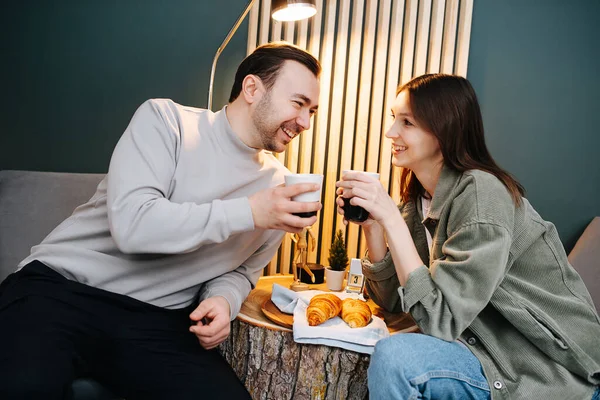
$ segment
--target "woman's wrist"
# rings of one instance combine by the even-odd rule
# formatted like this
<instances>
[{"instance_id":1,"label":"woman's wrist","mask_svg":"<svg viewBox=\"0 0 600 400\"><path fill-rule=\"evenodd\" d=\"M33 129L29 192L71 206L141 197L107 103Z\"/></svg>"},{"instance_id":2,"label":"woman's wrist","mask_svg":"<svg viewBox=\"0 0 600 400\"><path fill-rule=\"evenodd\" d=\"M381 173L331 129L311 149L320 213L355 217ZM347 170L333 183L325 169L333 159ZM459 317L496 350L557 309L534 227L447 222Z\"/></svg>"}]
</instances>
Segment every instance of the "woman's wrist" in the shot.
<instances>
[{"instance_id":1,"label":"woman's wrist","mask_svg":"<svg viewBox=\"0 0 600 400\"><path fill-rule=\"evenodd\" d=\"M379 223L384 231L388 236L398 229L402 229L407 228L404 219L400 213L394 213L396 214L389 215L381 221Z\"/></svg>"},{"instance_id":2,"label":"woman's wrist","mask_svg":"<svg viewBox=\"0 0 600 400\"><path fill-rule=\"evenodd\" d=\"M385 240L384 231L380 225L380 224L374 221L367 228L363 223L363 234L364 234L369 254L369 259L373 262L377 262L383 259L387 252L387 244Z\"/></svg>"},{"instance_id":3,"label":"woman's wrist","mask_svg":"<svg viewBox=\"0 0 600 400\"><path fill-rule=\"evenodd\" d=\"M423 264L413 242L411 233L402 216L398 214L385 219L382 226L386 235L389 248L400 283L403 287L408 279L409 274Z\"/></svg>"}]
</instances>

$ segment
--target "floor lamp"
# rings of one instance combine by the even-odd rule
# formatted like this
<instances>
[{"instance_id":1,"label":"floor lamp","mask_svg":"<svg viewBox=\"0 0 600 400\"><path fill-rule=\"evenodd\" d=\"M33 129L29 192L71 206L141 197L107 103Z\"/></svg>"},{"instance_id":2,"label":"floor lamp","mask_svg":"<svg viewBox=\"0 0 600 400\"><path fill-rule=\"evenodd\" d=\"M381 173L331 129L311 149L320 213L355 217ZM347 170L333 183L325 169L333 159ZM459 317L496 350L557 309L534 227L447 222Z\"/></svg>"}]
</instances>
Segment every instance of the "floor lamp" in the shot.
<instances>
[{"instance_id":1,"label":"floor lamp","mask_svg":"<svg viewBox=\"0 0 600 400\"><path fill-rule=\"evenodd\" d=\"M316 0L272 0L271 5L271 17L276 20L281 21L296 21L308 18L316 15ZM239 17L218 49L214 57L212 65L209 85L208 104L208 109L212 111L213 89L214 79L217 62L220 55L223 51L254 4L256 0L250 0L245 9Z\"/></svg>"}]
</instances>

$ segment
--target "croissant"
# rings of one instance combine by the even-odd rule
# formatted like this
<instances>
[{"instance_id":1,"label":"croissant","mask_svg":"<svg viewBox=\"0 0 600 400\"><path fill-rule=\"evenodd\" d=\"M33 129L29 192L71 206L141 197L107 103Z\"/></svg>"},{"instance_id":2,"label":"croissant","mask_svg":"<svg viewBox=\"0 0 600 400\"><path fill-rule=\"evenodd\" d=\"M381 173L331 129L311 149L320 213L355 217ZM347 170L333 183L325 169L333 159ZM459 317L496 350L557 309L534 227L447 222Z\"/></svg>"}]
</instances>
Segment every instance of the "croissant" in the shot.
<instances>
[{"instance_id":1,"label":"croissant","mask_svg":"<svg viewBox=\"0 0 600 400\"><path fill-rule=\"evenodd\" d=\"M367 303L363 301L351 298L343 299L342 308L342 318L351 328L364 327L370 322L372 314L371 310Z\"/></svg>"},{"instance_id":2,"label":"croissant","mask_svg":"<svg viewBox=\"0 0 600 400\"><path fill-rule=\"evenodd\" d=\"M309 326L314 326L322 324L327 320L339 315L342 307L342 300L337 296L333 294L319 294L312 297L307 309L307 318Z\"/></svg>"}]
</instances>

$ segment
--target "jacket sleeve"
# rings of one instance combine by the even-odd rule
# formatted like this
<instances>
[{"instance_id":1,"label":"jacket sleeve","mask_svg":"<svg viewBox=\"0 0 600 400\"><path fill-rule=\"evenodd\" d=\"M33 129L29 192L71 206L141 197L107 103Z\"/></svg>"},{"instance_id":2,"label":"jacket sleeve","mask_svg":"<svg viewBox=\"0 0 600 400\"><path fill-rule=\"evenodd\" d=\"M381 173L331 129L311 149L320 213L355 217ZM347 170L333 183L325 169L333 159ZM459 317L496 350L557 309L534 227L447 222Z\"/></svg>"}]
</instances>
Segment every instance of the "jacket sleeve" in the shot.
<instances>
[{"instance_id":1,"label":"jacket sleeve","mask_svg":"<svg viewBox=\"0 0 600 400\"><path fill-rule=\"evenodd\" d=\"M262 247L235 270L217 277L205 283L199 293L199 300L201 301L210 297L221 296L227 300L230 306L230 319L233 320L237 315L241 309L241 305L248 295L251 289L255 287L263 269L273 257L277 251L286 232L281 231L271 230L269 233L269 238Z\"/></svg>"},{"instance_id":2,"label":"jacket sleeve","mask_svg":"<svg viewBox=\"0 0 600 400\"><path fill-rule=\"evenodd\" d=\"M449 341L457 339L487 304L505 275L511 240L508 230L500 226L487 223L472 223L464 226L451 235L442 246L443 257L433 261L428 269L424 264L410 274L404 287L400 286L390 252L378 263L372 263L367 259L363 260L363 273L367 279L366 286L368 293L378 305L391 312L410 312L422 332Z\"/></svg>"},{"instance_id":3,"label":"jacket sleeve","mask_svg":"<svg viewBox=\"0 0 600 400\"><path fill-rule=\"evenodd\" d=\"M374 302L388 311L393 312L403 312L403 306L399 294L398 289L400 285L391 256L389 250L381 261L374 263L367 257L362 260L362 266L363 274L366 278L365 285L365 289Z\"/></svg>"},{"instance_id":4,"label":"jacket sleeve","mask_svg":"<svg viewBox=\"0 0 600 400\"><path fill-rule=\"evenodd\" d=\"M181 142L179 122L172 104L164 100L149 100L140 106L117 145L112 156L108 173L107 199L109 227L114 240L123 253L150 253L173 254L191 252L203 245L222 242L234 234L255 229L248 198L217 200L204 204L188 202L178 204L167 199L172 188Z\"/></svg>"}]
</instances>

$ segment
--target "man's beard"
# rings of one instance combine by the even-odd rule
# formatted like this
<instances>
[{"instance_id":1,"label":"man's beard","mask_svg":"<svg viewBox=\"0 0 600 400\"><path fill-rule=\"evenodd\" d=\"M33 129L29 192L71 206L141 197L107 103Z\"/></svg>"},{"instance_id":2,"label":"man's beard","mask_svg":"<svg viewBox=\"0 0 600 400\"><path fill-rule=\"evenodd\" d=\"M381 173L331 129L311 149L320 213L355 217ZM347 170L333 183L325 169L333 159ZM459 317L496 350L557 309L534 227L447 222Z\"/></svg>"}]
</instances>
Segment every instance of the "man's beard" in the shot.
<instances>
[{"instance_id":1,"label":"man's beard","mask_svg":"<svg viewBox=\"0 0 600 400\"><path fill-rule=\"evenodd\" d=\"M278 149L280 144L277 140L279 130L282 125L276 122L274 116L276 114L272 104L271 93L267 92L257 105L255 112L252 116L252 120L257 133L258 133L263 149L274 152L282 152L286 149ZM286 123L282 126L297 134L301 131L300 127L295 123Z\"/></svg>"},{"instance_id":2,"label":"man's beard","mask_svg":"<svg viewBox=\"0 0 600 400\"><path fill-rule=\"evenodd\" d=\"M258 104L255 111L252 116L254 127L259 135L263 149L270 151L277 151L277 143L276 138L279 127L280 126L274 127L274 123L271 122L271 118L273 114L273 110L270 92L267 92Z\"/></svg>"}]
</instances>

